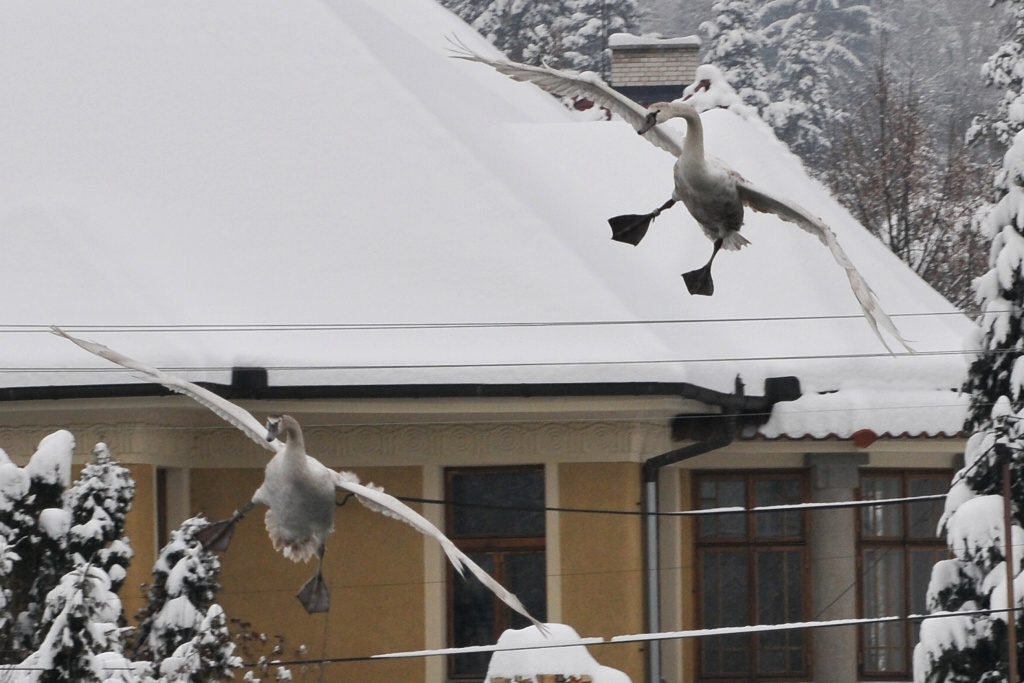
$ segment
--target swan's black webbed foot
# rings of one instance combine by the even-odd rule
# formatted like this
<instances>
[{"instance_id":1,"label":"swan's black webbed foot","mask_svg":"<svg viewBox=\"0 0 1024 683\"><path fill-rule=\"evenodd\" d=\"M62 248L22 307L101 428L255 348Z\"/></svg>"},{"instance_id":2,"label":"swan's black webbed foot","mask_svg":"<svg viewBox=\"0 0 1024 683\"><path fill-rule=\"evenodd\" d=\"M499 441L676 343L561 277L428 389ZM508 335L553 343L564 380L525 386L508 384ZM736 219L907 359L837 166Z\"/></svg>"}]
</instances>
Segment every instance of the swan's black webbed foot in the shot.
<instances>
[{"instance_id":1,"label":"swan's black webbed foot","mask_svg":"<svg viewBox=\"0 0 1024 683\"><path fill-rule=\"evenodd\" d=\"M631 214L617 216L609 219L608 222L612 229L612 240L629 244L637 246L646 234L655 215L651 213L642 215Z\"/></svg>"},{"instance_id":2,"label":"swan's black webbed foot","mask_svg":"<svg viewBox=\"0 0 1024 683\"><path fill-rule=\"evenodd\" d=\"M195 532L195 536L205 551L222 552L227 550L233 537L235 524L255 505L250 501L242 509L235 512L230 518L216 522L210 523Z\"/></svg>"},{"instance_id":3,"label":"swan's black webbed foot","mask_svg":"<svg viewBox=\"0 0 1024 683\"><path fill-rule=\"evenodd\" d=\"M714 292L714 285L711 273L710 264L708 264L699 269L685 273L682 276L689 292L692 295L712 296Z\"/></svg>"},{"instance_id":4,"label":"swan's black webbed foot","mask_svg":"<svg viewBox=\"0 0 1024 683\"><path fill-rule=\"evenodd\" d=\"M712 265L723 244L724 240L720 238L714 241L713 253L708 261L702 268L682 274L690 295L712 296L714 292L714 285L711 273Z\"/></svg>"},{"instance_id":5,"label":"swan's black webbed foot","mask_svg":"<svg viewBox=\"0 0 1024 683\"><path fill-rule=\"evenodd\" d=\"M227 550L233 537L235 524L238 520L233 517L228 519L212 523L195 532L195 537L200 543L204 550L216 552L222 552Z\"/></svg>"},{"instance_id":6,"label":"swan's black webbed foot","mask_svg":"<svg viewBox=\"0 0 1024 683\"><path fill-rule=\"evenodd\" d=\"M634 214L620 215L607 220L612 229L612 240L637 246L646 234L652 221L664 211L675 204L675 200L670 199L652 213L640 215Z\"/></svg>"},{"instance_id":7,"label":"swan's black webbed foot","mask_svg":"<svg viewBox=\"0 0 1024 683\"><path fill-rule=\"evenodd\" d=\"M319 570L315 575L306 582L298 592L296 596L309 614L326 612L329 610L330 600L329 590L323 578L322 574Z\"/></svg>"}]
</instances>

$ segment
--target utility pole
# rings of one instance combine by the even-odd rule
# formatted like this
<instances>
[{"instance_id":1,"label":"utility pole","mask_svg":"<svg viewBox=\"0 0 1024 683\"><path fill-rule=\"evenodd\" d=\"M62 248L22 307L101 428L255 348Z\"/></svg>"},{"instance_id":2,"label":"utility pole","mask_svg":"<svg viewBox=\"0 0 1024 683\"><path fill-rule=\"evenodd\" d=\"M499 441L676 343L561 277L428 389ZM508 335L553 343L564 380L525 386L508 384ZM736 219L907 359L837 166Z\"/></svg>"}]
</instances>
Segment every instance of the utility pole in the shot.
<instances>
[{"instance_id":1,"label":"utility pole","mask_svg":"<svg viewBox=\"0 0 1024 683\"><path fill-rule=\"evenodd\" d=\"M1006 575L1007 607L1008 605L1007 619L1008 637L1007 641L1008 653L1008 683L1018 683L1017 644L1015 618L1014 572L1013 551L1011 536L1012 501L1011 496L1011 475L1010 460L1004 462L1003 475L1004 523L1004 548Z\"/></svg>"}]
</instances>

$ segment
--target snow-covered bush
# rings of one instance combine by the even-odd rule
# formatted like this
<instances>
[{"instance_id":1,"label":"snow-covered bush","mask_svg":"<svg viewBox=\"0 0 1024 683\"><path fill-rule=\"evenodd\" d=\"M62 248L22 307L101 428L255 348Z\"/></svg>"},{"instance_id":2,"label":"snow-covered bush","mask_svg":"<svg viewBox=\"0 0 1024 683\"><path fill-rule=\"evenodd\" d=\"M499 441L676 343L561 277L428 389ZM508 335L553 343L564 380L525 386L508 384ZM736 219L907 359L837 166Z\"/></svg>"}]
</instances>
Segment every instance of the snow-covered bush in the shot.
<instances>
[{"instance_id":1,"label":"snow-covered bush","mask_svg":"<svg viewBox=\"0 0 1024 683\"><path fill-rule=\"evenodd\" d=\"M153 569L153 582L149 587L146 606L139 614L140 622L136 633L134 649L137 657L151 660L169 680L213 680L230 675L230 670L241 666L241 661L233 655L234 650L222 609L213 602L219 587L220 562L216 555L203 549L194 534L208 522L201 515L185 521L171 536L170 540L161 550Z\"/></svg>"},{"instance_id":2,"label":"snow-covered bush","mask_svg":"<svg viewBox=\"0 0 1024 683\"><path fill-rule=\"evenodd\" d=\"M47 595L39 630L42 636L38 649L20 663L22 683L54 683L68 681L99 683L107 678L97 656L103 653L120 651L120 643L118 621L121 614L121 601L111 589L111 581L104 571L76 557L76 569L62 577L59 584Z\"/></svg>"},{"instance_id":3,"label":"snow-covered bush","mask_svg":"<svg viewBox=\"0 0 1024 683\"><path fill-rule=\"evenodd\" d=\"M201 518L186 521L159 555L140 628L134 638L129 637L117 592L123 583L132 552L124 525L134 497L134 484L128 469L115 462L106 444L96 444L93 460L71 484L71 463L76 441L69 432L61 430L44 438L24 469L16 465L0 450L0 664L9 667L5 682L32 683L55 681L95 681L105 683L157 683L213 681L228 678L241 664L223 610L214 602L220 565L215 555L203 550L193 536L196 529L206 523Z\"/></svg>"}]
</instances>

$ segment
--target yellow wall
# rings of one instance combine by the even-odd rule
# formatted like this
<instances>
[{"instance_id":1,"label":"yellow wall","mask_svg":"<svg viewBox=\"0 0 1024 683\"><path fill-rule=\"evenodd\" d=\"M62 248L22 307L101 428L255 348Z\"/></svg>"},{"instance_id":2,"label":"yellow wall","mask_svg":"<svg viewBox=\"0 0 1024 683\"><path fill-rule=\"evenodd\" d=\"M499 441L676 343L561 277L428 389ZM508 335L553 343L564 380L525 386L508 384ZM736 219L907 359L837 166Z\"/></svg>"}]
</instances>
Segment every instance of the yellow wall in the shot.
<instances>
[{"instance_id":1,"label":"yellow wall","mask_svg":"<svg viewBox=\"0 0 1024 683\"><path fill-rule=\"evenodd\" d=\"M331 592L331 610L325 615L308 615L294 595L316 569L315 561L305 565L293 563L272 549L263 524L264 509L258 506L238 525L231 547L222 556L222 591L218 598L228 615L249 622L254 630L285 638L283 659L307 659L356 657L392 651L423 649L424 637L423 536L402 523L366 509L353 499L335 512L336 532L329 537L323 572ZM201 469L191 471L192 513L202 512L211 519L225 518L249 499L263 479L261 469ZM382 662L333 663L328 669L332 677L351 682L393 680L422 681L424 661L411 659ZM422 482L419 467L360 469L364 482L373 481L395 495L421 496ZM296 648L305 645L306 654L297 654Z\"/></svg>"},{"instance_id":2,"label":"yellow wall","mask_svg":"<svg viewBox=\"0 0 1024 683\"><path fill-rule=\"evenodd\" d=\"M126 517L126 533L130 540L134 553L127 577L120 592L125 615L133 624L135 613L144 606L144 593L142 585L150 583L152 579L152 569L156 558L157 548L155 516L155 467L148 465L131 464L127 466L135 483L135 497L132 509Z\"/></svg>"},{"instance_id":3,"label":"yellow wall","mask_svg":"<svg viewBox=\"0 0 1024 683\"><path fill-rule=\"evenodd\" d=\"M643 601L641 519L635 516L559 513L562 545L561 560L563 619L583 636L611 636L643 632ZM640 465L628 463L562 464L559 469L561 507L599 508L613 510L640 510ZM642 681L644 670L643 647L635 644L603 645L592 649L592 654L603 664L623 671L635 682Z\"/></svg>"}]
</instances>

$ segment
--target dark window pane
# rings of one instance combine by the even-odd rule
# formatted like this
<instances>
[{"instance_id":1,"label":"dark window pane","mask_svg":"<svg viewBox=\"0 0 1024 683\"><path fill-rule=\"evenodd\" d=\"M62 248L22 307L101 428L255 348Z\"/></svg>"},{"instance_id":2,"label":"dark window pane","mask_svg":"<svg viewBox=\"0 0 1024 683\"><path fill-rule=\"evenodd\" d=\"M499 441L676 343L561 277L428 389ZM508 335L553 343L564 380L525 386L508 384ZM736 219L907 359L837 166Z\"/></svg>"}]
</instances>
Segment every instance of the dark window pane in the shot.
<instances>
[{"instance_id":1,"label":"dark window pane","mask_svg":"<svg viewBox=\"0 0 1024 683\"><path fill-rule=\"evenodd\" d=\"M918 538L935 538L937 533L937 526L944 509L944 498L930 501L923 501L912 503L909 508L909 521L908 536ZM950 485L950 477L935 475L933 476L917 476L910 479L908 489L908 496L922 496L948 493Z\"/></svg>"},{"instance_id":2,"label":"dark window pane","mask_svg":"<svg viewBox=\"0 0 1024 683\"><path fill-rule=\"evenodd\" d=\"M542 622L546 620L546 556L544 551L505 554L504 558L505 568L505 581L503 585L515 594L533 616ZM509 627L519 629L530 625L529 621L523 616L504 606L511 621Z\"/></svg>"},{"instance_id":3,"label":"dark window pane","mask_svg":"<svg viewBox=\"0 0 1024 683\"><path fill-rule=\"evenodd\" d=\"M449 497L455 504L451 510L449 535L453 537L498 537L543 536L545 532L544 495L544 477L541 469L527 471L471 470L451 472L449 482Z\"/></svg>"},{"instance_id":4,"label":"dark window pane","mask_svg":"<svg viewBox=\"0 0 1024 683\"><path fill-rule=\"evenodd\" d=\"M727 507L746 507L746 488L745 481L741 479L725 479L721 480L703 480L700 485L699 509L707 509ZM746 534L746 515L742 513L703 516L699 518L699 535L708 538L743 538Z\"/></svg>"},{"instance_id":5,"label":"dark window pane","mask_svg":"<svg viewBox=\"0 0 1024 683\"><path fill-rule=\"evenodd\" d=\"M890 504L861 508L861 532L864 537L898 537L902 536L903 505ZM902 497L902 488L900 476L864 476L861 482L861 497L865 500L885 499Z\"/></svg>"},{"instance_id":6,"label":"dark window pane","mask_svg":"<svg viewBox=\"0 0 1024 683\"><path fill-rule=\"evenodd\" d=\"M796 477L776 478L759 478L755 481L755 505L759 507L766 506L797 504L802 502L801 481ZM802 532L802 513L796 510L774 513L757 513L756 518L757 536L764 537L799 536Z\"/></svg>"},{"instance_id":7,"label":"dark window pane","mask_svg":"<svg viewBox=\"0 0 1024 683\"><path fill-rule=\"evenodd\" d=\"M778 551L760 551L757 556L758 624L772 624L798 621L802 619L803 585L801 552L796 550Z\"/></svg>"},{"instance_id":8,"label":"dark window pane","mask_svg":"<svg viewBox=\"0 0 1024 683\"><path fill-rule=\"evenodd\" d=\"M453 603L455 617L453 627L453 646L458 647L492 644L494 640L495 620L495 603L492 593L474 577L467 573L465 580L455 572L451 571ZM478 676L482 679L486 672L490 657L489 653L468 653L451 657L452 674L456 676ZM492 557L486 554L471 554L470 557L486 571L493 575L496 567Z\"/></svg>"},{"instance_id":9,"label":"dark window pane","mask_svg":"<svg viewBox=\"0 0 1024 683\"><path fill-rule=\"evenodd\" d=\"M903 552L896 548L873 550L865 550L862 554L864 588L863 592L862 615L867 618L902 615L905 611L904 596ZM905 630L902 623L866 624L862 629L864 649L864 667L866 672L880 673L905 671L906 654Z\"/></svg>"},{"instance_id":10,"label":"dark window pane","mask_svg":"<svg viewBox=\"0 0 1024 683\"><path fill-rule=\"evenodd\" d=\"M802 621L803 597L802 554L797 550L778 551L758 552L758 624L788 623ZM804 632L797 630L787 630L758 634L758 673L763 675L780 674L801 674L804 666Z\"/></svg>"},{"instance_id":11,"label":"dark window pane","mask_svg":"<svg viewBox=\"0 0 1024 683\"><path fill-rule=\"evenodd\" d=\"M804 512L798 510L755 514L718 515L712 518L701 518L698 524L697 559L700 582L700 627L707 628L779 623L804 620ZM805 634L800 631L779 631L754 634L742 633L700 638L698 645L701 677L752 680L771 677L785 680L808 675ZM800 475L759 472L746 475L697 475L696 504L702 509L737 506L798 504L804 501L804 478Z\"/></svg>"},{"instance_id":12,"label":"dark window pane","mask_svg":"<svg viewBox=\"0 0 1024 683\"><path fill-rule=\"evenodd\" d=\"M749 620L748 612L747 557L746 552L729 550L724 551L706 550L701 554L702 582L702 611L705 628L748 625Z\"/></svg>"}]
</instances>

